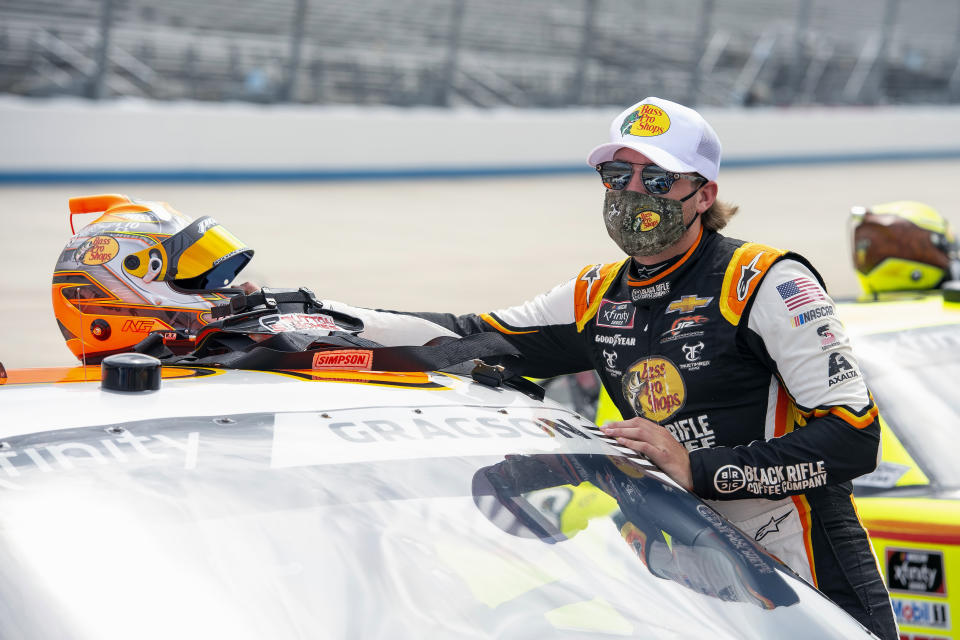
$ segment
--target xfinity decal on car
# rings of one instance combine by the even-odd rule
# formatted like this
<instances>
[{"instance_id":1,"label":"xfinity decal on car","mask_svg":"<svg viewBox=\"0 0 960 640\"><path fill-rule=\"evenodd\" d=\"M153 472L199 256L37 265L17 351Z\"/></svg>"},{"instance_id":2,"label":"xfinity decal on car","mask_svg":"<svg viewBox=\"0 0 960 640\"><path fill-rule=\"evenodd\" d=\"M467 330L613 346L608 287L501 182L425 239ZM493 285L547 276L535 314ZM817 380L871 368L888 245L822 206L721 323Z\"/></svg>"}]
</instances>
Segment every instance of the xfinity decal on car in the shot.
<instances>
[{"instance_id":1,"label":"xfinity decal on car","mask_svg":"<svg viewBox=\"0 0 960 640\"><path fill-rule=\"evenodd\" d=\"M200 432L189 432L182 440L164 434L146 435L136 435L124 429L111 427L104 430L109 434L118 434L114 437L102 438L95 443L71 441L9 449L0 453L0 468L8 479L0 478L0 488L19 490L23 488L15 479L33 470L48 473L60 471L70 471L82 465L102 465L162 459L174 459L174 455L183 455L183 468L188 470L196 468L200 441Z\"/></svg>"},{"instance_id":2,"label":"xfinity decal on car","mask_svg":"<svg viewBox=\"0 0 960 640\"><path fill-rule=\"evenodd\" d=\"M900 549L887 547L886 552L886 562L888 586L891 591L907 592L941 596L946 595L943 554L941 551L913 549Z\"/></svg>"}]
</instances>

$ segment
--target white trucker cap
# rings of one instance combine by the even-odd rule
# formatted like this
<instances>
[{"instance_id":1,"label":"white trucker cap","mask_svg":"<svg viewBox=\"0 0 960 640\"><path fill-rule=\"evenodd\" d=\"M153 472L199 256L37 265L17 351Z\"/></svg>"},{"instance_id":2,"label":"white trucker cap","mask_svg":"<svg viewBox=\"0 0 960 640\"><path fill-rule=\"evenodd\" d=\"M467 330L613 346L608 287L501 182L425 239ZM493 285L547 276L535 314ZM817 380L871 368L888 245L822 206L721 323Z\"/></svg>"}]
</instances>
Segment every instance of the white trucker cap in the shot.
<instances>
[{"instance_id":1,"label":"white trucker cap","mask_svg":"<svg viewBox=\"0 0 960 640\"><path fill-rule=\"evenodd\" d=\"M610 124L610 142L599 145L590 152L587 162L592 166L611 160L618 149L626 147L640 152L665 169L680 173L695 172L710 180L717 180L721 156L721 146L715 131L698 112L680 104L656 97L649 97L621 112Z\"/></svg>"}]
</instances>

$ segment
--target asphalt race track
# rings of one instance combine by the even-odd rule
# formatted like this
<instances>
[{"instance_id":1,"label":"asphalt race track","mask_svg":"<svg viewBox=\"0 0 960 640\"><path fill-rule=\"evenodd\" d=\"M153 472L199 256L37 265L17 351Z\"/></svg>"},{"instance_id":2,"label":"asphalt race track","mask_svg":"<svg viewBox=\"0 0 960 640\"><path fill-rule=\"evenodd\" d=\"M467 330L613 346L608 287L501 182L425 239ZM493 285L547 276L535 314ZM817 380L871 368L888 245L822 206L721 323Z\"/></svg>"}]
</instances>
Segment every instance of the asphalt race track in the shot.
<instances>
[{"instance_id":1,"label":"asphalt race track","mask_svg":"<svg viewBox=\"0 0 960 640\"><path fill-rule=\"evenodd\" d=\"M0 360L6 368L70 365L76 362L64 344L51 309L49 284L56 257L70 235L67 198L77 195L114 192L140 199L165 201L190 216L212 215L257 251L253 261L241 275L260 284L281 287L309 286L320 296L381 308L461 312L490 310L518 303L575 275L586 264L619 260L618 248L607 237L600 216L603 193L598 179L588 171L575 176L363 182L175 184L167 183L0 186L0 214L2 218L0 288L4 299L0 322ZM821 271L834 297L850 297L858 291L851 264L847 220L850 205L914 198L936 207L957 229L960 225L955 181L960 173L960 162L916 162L780 167L721 171L719 196L742 206L726 233L796 251L808 257Z\"/></svg>"}]
</instances>

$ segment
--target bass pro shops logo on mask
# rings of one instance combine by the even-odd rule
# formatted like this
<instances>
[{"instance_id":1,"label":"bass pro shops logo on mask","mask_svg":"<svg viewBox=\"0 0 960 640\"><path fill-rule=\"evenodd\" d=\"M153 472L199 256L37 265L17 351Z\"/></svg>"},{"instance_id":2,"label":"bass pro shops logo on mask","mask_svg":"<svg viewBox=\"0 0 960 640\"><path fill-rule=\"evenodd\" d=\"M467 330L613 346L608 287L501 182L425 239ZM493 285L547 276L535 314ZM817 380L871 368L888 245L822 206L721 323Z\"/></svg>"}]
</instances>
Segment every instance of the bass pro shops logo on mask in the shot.
<instances>
[{"instance_id":1,"label":"bass pro shops logo on mask","mask_svg":"<svg viewBox=\"0 0 960 640\"><path fill-rule=\"evenodd\" d=\"M668 359L660 357L650 357L638 361L630 366L623 377L622 390L624 396L638 416L644 417L655 422L663 421L676 413L684 405L686 393L683 379L676 365Z\"/></svg>"},{"instance_id":2,"label":"bass pro shops logo on mask","mask_svg":"<svg viewBox=\"0 0 960 640\"><path fill-rule=\"evenodd\" d=\"M686 229L683 220L682 207L679 201L624 189L607 191L604 202L604 222L609 236L629 256L645 256L657 254L678 241Z\"/></svg>"}]
</instances>

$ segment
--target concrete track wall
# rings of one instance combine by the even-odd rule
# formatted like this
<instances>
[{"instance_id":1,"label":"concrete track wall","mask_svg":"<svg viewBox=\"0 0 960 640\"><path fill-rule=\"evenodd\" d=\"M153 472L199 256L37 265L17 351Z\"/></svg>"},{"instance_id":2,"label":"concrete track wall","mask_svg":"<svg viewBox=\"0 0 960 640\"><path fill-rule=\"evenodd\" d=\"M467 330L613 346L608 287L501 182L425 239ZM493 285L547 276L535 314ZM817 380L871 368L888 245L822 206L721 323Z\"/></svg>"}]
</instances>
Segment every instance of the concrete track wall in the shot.
<instances>
[{"instance_id":1,"label":"concrete track wall","mask_svg":"<svg viewBox=\"0 0 960 640\"><path fill-rule=\"evenodd\" d=\"M367 306L459 312L480 311L516 304L576 274L586 264L619 260L618 250L606 236L600 217L602 186L586 167L568 175L407 180L208 183L158 180L162 174L150 174L149 181L115 178L51 184L0 185L0 293L4 299L0 322L0 362L9 367L67 365L73 362L56 326L49 300L50 278L56 257L70 235L66 199L85 193L121 192L137 198L168 201L189 216L213 215L257 250L245 277L272 286L310 286L320 295ZM960 225L954 179L960 174L960 159L839 164L733 166L720 173L720 197L741 204L741 211L728 228L728 234L791 249L806 255L822 272L834 296L853 296L858 290L850 263L846 221L850 205L918 198L941 210L955 225ZM195 129L196 142L172 135L168 141L144 122L120 126L108 140L111 151L78 121L59 123L39 105L36 113L24 113L20 129L9 124L7 111L0 112L0 132L7 145L2 169L105 168L128 161L141 168L162 166L162 157L196 167L212 158L204 132ZM453 139L421 140L421 147L445 146L445 160L507 163L554 148L558 165L573 166L605 134L610 114L591 116L592 132L555 121L553 112L539 117L554 124L536 129L545 140L520 144L518 123L533 114L487 114L489 143L482 153ZM397 166L406 156L385 142L403 122L368 117L369 127L335 135L336 127L326 124L331 137L320 145L312 134L286 140L301 158L324 158L331 168L340 148L352 162L373 157L381 167ZM753 133L739 135L720 113L714 118L733 158L761 150L757 130L767 127L765 153L823 150L792 128L798 123L789 112L778 128L773 113L756 113ZM904 127L881 138L890 150L907 127L916 131L915 150L959 144L960 128L903 116ZM279 151L261 156L261 166L279 166ZM877 137L857 141L859 150L880 149ZM824 128L806 118L809 139ZM253 138L269 143L269 135L248 131ZM793 139L795 147L780 146L779 138ZM492 125L497 117L508 121L501 130ZM838 130L834 152L844 150ZM319 128L324 119L304 113ZM29 148L28 137L47 150ZM236 158L217 152L224 163ZM421 161L432 156L419 147Z\"/></svg>"},{"instance_id":2,"label":"concrete track wall","mask_svg":"<svg viewBox=\"0 0 960 640\"><path fill-rule=\"evenodd\" d=\"M93 102L71 99L42 101L8 98L0 100L0 137L5 151L0 156L0 180L127 179L156 180L274 178L336 178L378 175L431 175L494 174L509 171L588 171L583 162L588 150L605 139L609 122L621 109L533 111L480 111L379 108L322 108L191 103ZM727 168L785 163L933 157L960 158L960 109L912 107L864 109L832 108L739 110L704 110L724 144L724 163Z\"/></svg>"}]
</instances>

